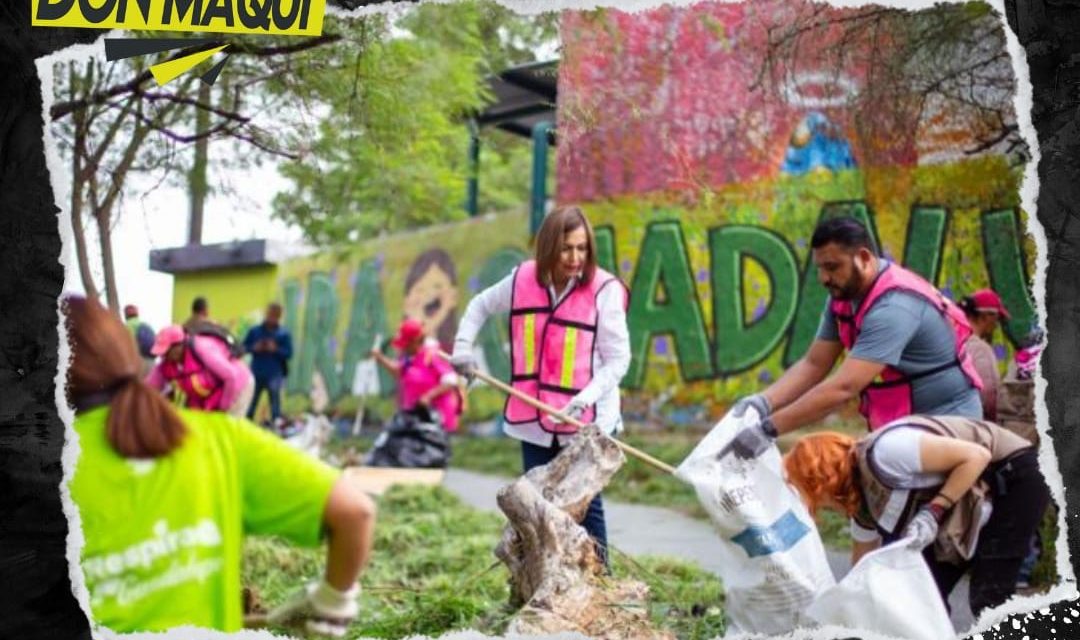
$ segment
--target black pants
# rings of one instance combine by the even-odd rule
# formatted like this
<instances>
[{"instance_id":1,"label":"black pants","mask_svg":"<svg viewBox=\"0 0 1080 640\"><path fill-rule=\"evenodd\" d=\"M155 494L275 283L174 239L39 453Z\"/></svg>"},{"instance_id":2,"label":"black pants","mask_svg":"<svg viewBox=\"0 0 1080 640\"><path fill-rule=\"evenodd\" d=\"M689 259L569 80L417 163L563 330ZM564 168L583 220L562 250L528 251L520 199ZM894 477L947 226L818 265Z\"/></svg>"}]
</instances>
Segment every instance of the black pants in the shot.
<instances>
[{"instance_id":1,"label":"black pants","mask_svg":"<svg viewBox=\"0 0 1080 640\"><path fill-rule=\"evenodd\" d=\"M993 509L991 517L980 533L978 545L972 559L963 565L939 562L933 555L933 545L923 553L943 598L948 603L948 596L965 572L970 571L970 586L969 601L972 612L977 617L982 610L999 605L1013 595L1020 568L1029 551L1031 538L1037 530L1049 502L1049 491L1038 467L1036 450L1032 449L1020 454L998 468L996 474L1001 481L993 486Z\"/></svg>"},{"instance_id":2,"label":"black pants","mask_svg":"<svg viewBox=\"0 0 1080 640\"><path fill-rule=\"evenodd\" d=\"M587 511L581 524L596 543L597 553L605 568L610 572L610 565L608 560L606 526L601 495L597 494L589 505ZM561 450L561 448L556 438L550 447L543 447L522 441L523 468L525 472L535 467L544 465L553 460Z\"/></svg>"}]
</instances>

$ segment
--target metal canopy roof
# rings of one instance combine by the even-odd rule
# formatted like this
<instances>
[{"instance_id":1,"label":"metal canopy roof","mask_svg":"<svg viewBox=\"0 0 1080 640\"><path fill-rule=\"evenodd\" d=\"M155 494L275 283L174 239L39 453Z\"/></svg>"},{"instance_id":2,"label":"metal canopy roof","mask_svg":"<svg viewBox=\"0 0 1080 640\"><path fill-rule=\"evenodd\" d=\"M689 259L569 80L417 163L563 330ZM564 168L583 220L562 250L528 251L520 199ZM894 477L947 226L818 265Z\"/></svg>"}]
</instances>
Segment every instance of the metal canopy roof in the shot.
<instances>
[{"instance_id":1,"label":"metal canopy roof","mask_svg":"<svg viewBox=\"0 0 1080 640\"><path fill-rule=\"evenodd\" d=\"M519 136L531 137L534 125L544 121L555 123L557 92L558 60L551 60L522 65L505 70L489 78L489 86L496 99L474 118L480 127L493 126ZM552 135L550 142L555 143Z\"/></svg>"},{"instance_id":2,"label":"metal canopy roof","mask_svg":"<svg viewBox=\"0 0 1080 640\"><path fill-rule=\"evenodd\" d=\"M288 245L278 242L260 239L253 239L214 244L201 244L162 249L151 250L149 257L150 270L173 274L219 269L243 267L263 267L278 264L292 257L309 253L309 248L298 245Z\"/></svg>"}]
</instances>

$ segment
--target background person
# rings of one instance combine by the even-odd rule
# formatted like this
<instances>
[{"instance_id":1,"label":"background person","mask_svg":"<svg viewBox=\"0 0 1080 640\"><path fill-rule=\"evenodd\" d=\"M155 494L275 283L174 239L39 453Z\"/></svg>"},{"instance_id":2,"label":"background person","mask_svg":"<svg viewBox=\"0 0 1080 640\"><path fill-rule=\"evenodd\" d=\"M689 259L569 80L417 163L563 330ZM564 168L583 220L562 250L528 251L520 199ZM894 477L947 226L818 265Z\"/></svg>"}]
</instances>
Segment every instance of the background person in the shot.
<instances>
[{"instance_id":1,"label":"background person","mask_svg":"<svg viewBox=\"0 0 1080 640\"><path fill-rule=\"evenodd\" d=\"M1013 594L1020 568L1050 496L1038 466L1036 449L1020 437L989 422L961 417L909 416L857 440L838 433L814 433L801 438L783 460L788 480L796 487L812 513L823 507L838 511L852 518L853 562L885 540L908 538L924 555L947 607L949 594L966 571L971 573L969 600L975 618L985 609L1001 604ZM984 499L993 507L984 525L979 504ZM905 507L898 511L892 508L896 503Z\"/></svg>"},{"instance_id":2,"label":"background person","mask_svg":"<svg viewBox=\"0 0 1080 640\"><path fill-rule=\"evenodd\" d=\"M184 394L187 408L209 411L223 411L238 417L244 416L250 404L254 389L254 379L249 369L241 360L233 358L227 344L214 336L204 335L188 335L180 326L172 325L159 330L152 352L156 356L160 356L160 360L146 377L146 383L153 388L163 390L170 383L177 385Z\"/></svg>"},{"instance_id":3,"label":"background person","mask_svg":"<svg viewBox=\"0 0 1080 640\"><path fill-rule=\"evenodd\" d=\"M983 384L980 394L985 419L998 422L998 403L1007 401L1007 395L1004 391L997 358L991 343L1000 319L1010 319L1009 315L997 293L990 289L981 289L961 299L959 306L963 309L974 333L965 342L965 350L971 358Z\"/></svg>"},{"instance_id":4,"label":"background person","mask_svg":"<svg viewBox=\"0 0 1080 640\"><path fill-rule=\"evenodd\" d=\"M511 383L515 388L585 422L594 422L609 435L621 431L622 423L618 385L630 365L629 335L626 322L627 288L615 276L597 267L595 238L589 221L579 207L559 207L546 216L535 238L535 258L517 266L510 275L472 298L461 320L455 340L452 363L465 376L477 368L472 349L477 335L490 316L510 312ZM577 428L546 416L517 399L509 398L504 410L505 433L521 441L524 471L552 461ZM607 565L607 542L602 497L598 494L590 504L582 525L597 542L600 559Z\"/></svg>"},{"instance_id":5,"label":"background person","mask_svg":"<svg viewBox=\"0 0 1080 640\"><path fill-rule=\"evenodd\" d=\"M399 410L410 412L422 406L437 413L442 422L443 429L448 432L456 432L463 406L462 392L458 376L451 365L439 355L439 344L426 338L423 322L410 317L402 322L397 334L390 344L399 351L398 361L393 361L376 348L371 350L370 356L399 380L398 393Z\"/></svg>"},{"instance_id":6,"label":"background person","mask_svg":"<svg viewBox=\"0 0 1080 640\"><path fill-rule=\"evenodd\" d=\"M282 536L299 545L317 545L327 537L326 569L321 579L301 589L275 617L275 624L303 623L308 631L340 636L357 613L358 577L368 560L373 539L375 507L369 498L342 478L340 472L298 451L249 423L224 414L175 410L162 396L140 381L138 356L120 321L97 302L72 296L65 306L73 353L69 374L68 398L75 408L74 428L79 437L80 453L69 489L79 511L83 535L82 564L95 621L117 632L160 631L185 624L231 632L242 628L241 578L242 536L249 533Z\"/></svg>"},{"instance_id":7,"label":"background person","mask_svg":"<svg viewBox=\"0 0 1080 640\"><path fill-rule=\"evenodd\" d=\"M291 334L281 323L283 312L282 306L277 303L271 303L266 310L264 321L249 330L244 339L244 348L251 356L250 368L255 381L253 396L246 413L247 419L252 419L263 391L269 396L272 424L276 424L281 416L281 394L288 371L288 362L292 355L293 350Z\"/></svg>"},{"instance_id":8,"label":"background person","mask_svg":"<svg viewBox=\"0 0 1080 640\"><path fill-rule=\"evenodd\" d=\"M208 308L208 301L204 296L199 296L193 299L191 307L191 315L182 325L185 331L192 333L198 333L201 324L214 324L210 319Z\"/></svg>"},{"instance_id":9,"label":"background person","mask_svg":"<svg viewBox=\"0 0 1080 640\"><path fill-rule=\"evenodd\" d=\"M894 419L915 413L983 417L979 393L982 382L962 346L972 332L961 310L930 284L913 272L876 256L868 230L855 218L835 217L820 222L811 238L812 256L821 283L829 292L829 300L823 313L817 336L804 356L763 392L740 400L733 406L734 416L741 417L752 407L761 419L742 428L728 449L742 458L756 457L766 450L779 434L790 432L821 419L859 396L859 408L871 431ZM833 375L829 375L843 351L848 353Z\"/></svg>"},{"instance_id":10,"label":"background person","mask_svg":"<svg viewBox=\"0 0 1080 640\"><path fill-rule=\"evenodd\" d=\"M154 331L150 325L140 319L138 308L133 304L129 304L124 307L125 324L136 343L138 351L144 362L144 374L152 368L155 358L151 352L156 336Z\"/></svg>"}]
</instances>

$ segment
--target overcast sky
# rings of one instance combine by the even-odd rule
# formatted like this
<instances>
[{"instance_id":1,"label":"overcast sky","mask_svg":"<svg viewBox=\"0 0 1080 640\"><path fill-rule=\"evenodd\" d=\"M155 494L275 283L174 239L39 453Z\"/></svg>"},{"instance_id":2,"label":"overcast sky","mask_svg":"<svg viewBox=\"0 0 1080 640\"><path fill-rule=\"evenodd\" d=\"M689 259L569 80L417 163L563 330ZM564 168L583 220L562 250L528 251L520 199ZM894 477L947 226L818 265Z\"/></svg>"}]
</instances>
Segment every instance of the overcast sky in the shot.
<instances>
[{"instance_id":1,"label":"overcast sky","mask_svg":"<svg viewBox=\"0 0 1080 640\"><path fill-rule=\"evenodd\" d=\"M187 190L162 186L141 197L152 183L143 179L125 200L113 237L113 246L121 304L137 304L143 319L157 329L171 321L173 276L149 270L150 250L180 246L186 244L189 208ZM296 242L302 238L299 229L271 219L271 202L275 193L288 189L290 183L279 175L274 164L269 161L260 168L225 172L224 179L231 181L240 195L213 196L207 201L202 241L208 244L240 239L258 238ZM83 291L70 235L65 240L68 258L65 291ZM87 240L92 250L92 264L101 265L96 234L89 234ZM103 283L99 267L95 273L99 288ZM220 179L223 169L216 167L213 179ZM218 145L222 151L231 149L231 145Z\"/></svg>"}]
</instances>

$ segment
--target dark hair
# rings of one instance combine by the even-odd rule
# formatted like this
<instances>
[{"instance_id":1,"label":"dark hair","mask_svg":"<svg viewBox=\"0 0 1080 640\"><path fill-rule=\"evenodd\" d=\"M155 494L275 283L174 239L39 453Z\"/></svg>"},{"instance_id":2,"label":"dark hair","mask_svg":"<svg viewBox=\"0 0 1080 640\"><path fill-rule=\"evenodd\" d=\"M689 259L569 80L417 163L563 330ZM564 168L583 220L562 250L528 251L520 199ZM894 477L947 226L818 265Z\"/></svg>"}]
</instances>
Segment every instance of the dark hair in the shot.
<instances>
[{"instance_id":1,"label":"dark hair","mask_svg":"<svg viewBox=\"0 0 1080 640\"><path fill-rule=\"evenodd\" d=\"M283 313L283 307L280 303L276 302L270 302L267 307L267 312Z\"/></svg>"},{"instance_id":2,"label":"dark hair","mask_svg":"<svg viewBox=\"0 0 1080 640\"><path fill-rule=\"evenodd\" d=\"M208 304L206 298L202 296L197 296L193 301L191 306L191 310L193 314L197 314L206 313Z\"/></svg>"},{"instance_id":3,"label":"dark hair","mask_svg":"<svg viewBox=\"0 0 1080 640\"><path fill-rule=\"evenodd\" d=\"M65 299L64 308L73 354L68 373L69 383L66 389L68 400L77 407L81 405L94 406L107 402L109 406L105 436L113 448L121 455L130 458L153 458L165 455L181 444L187 428L171 405L159 392L145 384L142 379L142 360L128 331L117 316L105 308L95 299L72 296ZM88 402L93 396L101 396L104 402Z\"/></svg>"},{"instance_id":4,"label":"dark hair","mask_svg":"<svg viewBox=\"0 0 1080 640\"><path fill-rule=\"evenodd\" d=\"M405 280L404 291L406 296L410 290L431 267L437 267L445 273L451 284L456 287L457 283L456 265L451 257L445 250L436 247L426 250L417 257L410 267ZM457 329L457 320L456 313L452 308L447 314L442 323L434 330L435 336L443 347L449 349L453 343Z\"/></svg>"},{"instance_id":5,"label":"dark hair","mask_svg":"<svg viewBox=\"0 0 1080 640\"><path fill-rule=\"evenodd\" d=\"M964 312L968 318L974 318L980 315L980 313L977 309L977 304L973 297L969 296L964 296L958 303L958 305Z\"/></svg>"},{"instance_id":6,"label":"dark hair","mask_svg":"<svg viewBox=\"0 0 1080 640\"><path fill-rule=\"evenodd\" d=\"M590 282L597 268L596 245L593 229L583 211L578 206L563 206L553 210L545 217L536 235L535 242L535 257L537 265L536 273L539 284L546 287L552 283L552 276L555 267L559 262L563 241L566 234L583 227L586 233L587 243L587 255L581 278L582 283Z\"/></svg>"},{"instance_id":7,"label":"dark hair","mask_svg":"<svg viewBox=\"0 0 1080 640\"><path fill-rule=\"evenodd\" d=\"M816 250L830 243L835 243L849 250L856 250L864 248L874 252L874 246L866 227L856 218L845 216L827 218L819 223L813 233L811 240L811 247Z\"/></svg>"},{"instance_id":8,"label":"dark hair","mask_svg":"<svg viewBox=\"0 0 1080 640\"><path fill-rule=\"evenodd\" d=\"M456 267L452 259L446 251L440 248L432 248L420 254L411 265L405 280L405 290L407 291L433 266L438 266L447 276L452 284L457 284Z\"/></svg>"}]
</instances>

